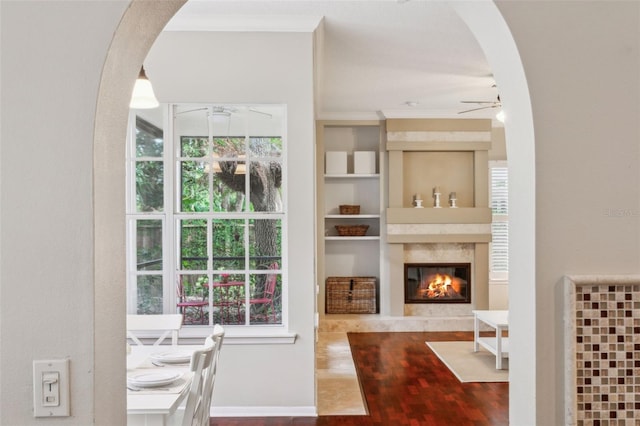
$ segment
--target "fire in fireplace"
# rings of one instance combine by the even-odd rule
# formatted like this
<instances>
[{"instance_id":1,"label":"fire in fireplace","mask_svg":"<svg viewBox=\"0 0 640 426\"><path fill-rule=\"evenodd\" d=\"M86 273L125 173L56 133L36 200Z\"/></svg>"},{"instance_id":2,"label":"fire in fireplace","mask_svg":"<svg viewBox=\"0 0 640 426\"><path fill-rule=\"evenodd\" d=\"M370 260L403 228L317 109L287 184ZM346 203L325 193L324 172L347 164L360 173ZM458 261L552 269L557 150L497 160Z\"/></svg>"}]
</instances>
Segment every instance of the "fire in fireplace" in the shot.
<instances>
[{"instance_id":1,"label":"fire in fireplace","mask_svg":"<svg viewBox=\"0 0 640 426\"><path fill-rule=\"evenodd\" d=\"M471 303L471 296L470 263L425 263L413 264L405 264L405 303Z\"/></svg>"}]
</instances>

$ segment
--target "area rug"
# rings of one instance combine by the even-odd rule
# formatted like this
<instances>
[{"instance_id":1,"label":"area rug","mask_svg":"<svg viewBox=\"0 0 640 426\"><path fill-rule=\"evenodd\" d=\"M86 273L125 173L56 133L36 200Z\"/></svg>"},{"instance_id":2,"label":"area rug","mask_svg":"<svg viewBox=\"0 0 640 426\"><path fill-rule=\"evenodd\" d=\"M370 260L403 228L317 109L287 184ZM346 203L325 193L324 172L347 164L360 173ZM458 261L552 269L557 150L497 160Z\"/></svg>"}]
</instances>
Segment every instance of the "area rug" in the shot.
<instances>
[{"instance_id":1,"label":"area rug","mask_svg":"<svg viewBox=\"0 0 640 426\"><path fill-rule=\"evenodd\" d=\"M427 345L461 382L508 382L508 359L504 357L503 361L502 370L496 370L495 365L495 356L481 347L478 352L473 352L473 342L469 341L449 341L447 342L426 342Z\"/></svg>"}]
</instances>

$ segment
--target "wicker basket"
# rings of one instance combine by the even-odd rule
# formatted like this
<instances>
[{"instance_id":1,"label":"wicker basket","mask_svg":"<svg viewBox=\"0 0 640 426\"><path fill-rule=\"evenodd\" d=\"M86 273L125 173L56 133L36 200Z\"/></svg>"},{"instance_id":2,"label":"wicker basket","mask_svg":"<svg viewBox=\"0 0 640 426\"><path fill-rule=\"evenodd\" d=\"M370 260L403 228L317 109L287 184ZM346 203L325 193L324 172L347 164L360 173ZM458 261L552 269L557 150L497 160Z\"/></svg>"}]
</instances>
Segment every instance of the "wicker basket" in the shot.
<instances>
[{"instance_id":1,"label":"wicker basket","mask_svg":"<svg viewBox=\"0 0 640 426\"><path fill-rule=\"evenodd\" d=\"M347 313L376 313L376 277L328 277L326 281L326 313L330 314Z\"/></svg>"},{"instance_id":2,"label":"wicker basket","mask_svg":"<svg viewBox=\"0 0 640 426\"><path fill-rule=\"evenodd\" d=\"M365 236L368 229L370 225L334 225L337 231L339 236Z\"/></svg>"},{"instance_id":3,"label":"wicker basket","mask_svg":"<svg viewBox=\"0 0 640 426\"><path fill-rule=\"evenodd\" d=\"M339 207L339 211L341 215L356 215L360 214L360 206L358 205L340 205Z\"/></svg>"}]
</instances>

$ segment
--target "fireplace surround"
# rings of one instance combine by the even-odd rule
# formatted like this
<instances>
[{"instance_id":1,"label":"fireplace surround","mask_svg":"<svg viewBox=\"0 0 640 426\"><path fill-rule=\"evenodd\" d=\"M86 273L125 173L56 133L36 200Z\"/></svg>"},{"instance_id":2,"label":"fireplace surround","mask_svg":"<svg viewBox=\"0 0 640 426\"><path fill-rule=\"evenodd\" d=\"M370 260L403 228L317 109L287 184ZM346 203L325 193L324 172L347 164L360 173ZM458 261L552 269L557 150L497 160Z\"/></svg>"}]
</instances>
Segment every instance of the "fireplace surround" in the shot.
<instances>
[{"instance_id":1,"label":"fireplace surround","mask_svg":"<svg viewBox=\"0 0 640 426\"><path fill-rule=\"evenodd\" d=\"M488 152L491 148L491 120L427 119L388 119L386 123L389 179L388 206L386 213L387 249L389 262L390 302L388 312L392 315L453 319L472 316L472 309L489 309L489 244L491 240L491 210L489 206ZM444 301L408 301L405 294L405 263L470 263L465 298L452 297ZM431 194L437 186L444 195L454 192L458 195L456 207L444 205L438 209L428 202L418 209L411 202L416 195Z\"/></svg>"},{"instance_id":2,"label":"fireplace surround","mask_svg":"<svg viewBox=\"0 0 640 426\"><path fill-rule=\"evenodd\" d=\"M404 286L405 304L417 303L471 303L471 263L405 263Z\"/></svg>"}]
</instances>

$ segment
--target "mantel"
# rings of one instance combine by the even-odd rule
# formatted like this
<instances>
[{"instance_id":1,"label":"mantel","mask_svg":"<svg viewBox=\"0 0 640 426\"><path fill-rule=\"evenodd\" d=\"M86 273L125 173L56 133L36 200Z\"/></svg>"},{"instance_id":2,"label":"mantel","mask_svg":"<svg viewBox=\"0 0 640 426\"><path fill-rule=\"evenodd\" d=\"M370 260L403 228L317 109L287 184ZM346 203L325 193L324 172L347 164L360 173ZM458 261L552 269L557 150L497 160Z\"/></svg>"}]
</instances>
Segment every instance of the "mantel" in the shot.
<instances>
[{"instance_id":1,"label":"mantel","mask_svg":"<svg viewBox=\"0 0 640 426\"><path fill-rule=\"evenodd\" d=\"M403 208L387 208L387 223L391 224L484 224L491 223L492 219L492 213L490 208L486 207L460 208Z\"/></svg>"},{"instance_id":2,"label":"mantel","mask_svg":"<svg viewBox=\"0 0 640 426\"><path fill-rule=\"evenodd\" d=\"M387 242L391 244L404 243L487 243L491 242L491 224L387 224Z\"/></svg>"},{"instance_id":3,"label":"mantel","mask_svg":"<svg viewBox=\"0 0 640 426\"><path fill-rule=\"evenodd\" d=\"M491 208L387 208L387 243L491 243Z\"/></svg>"}]
</instances>

